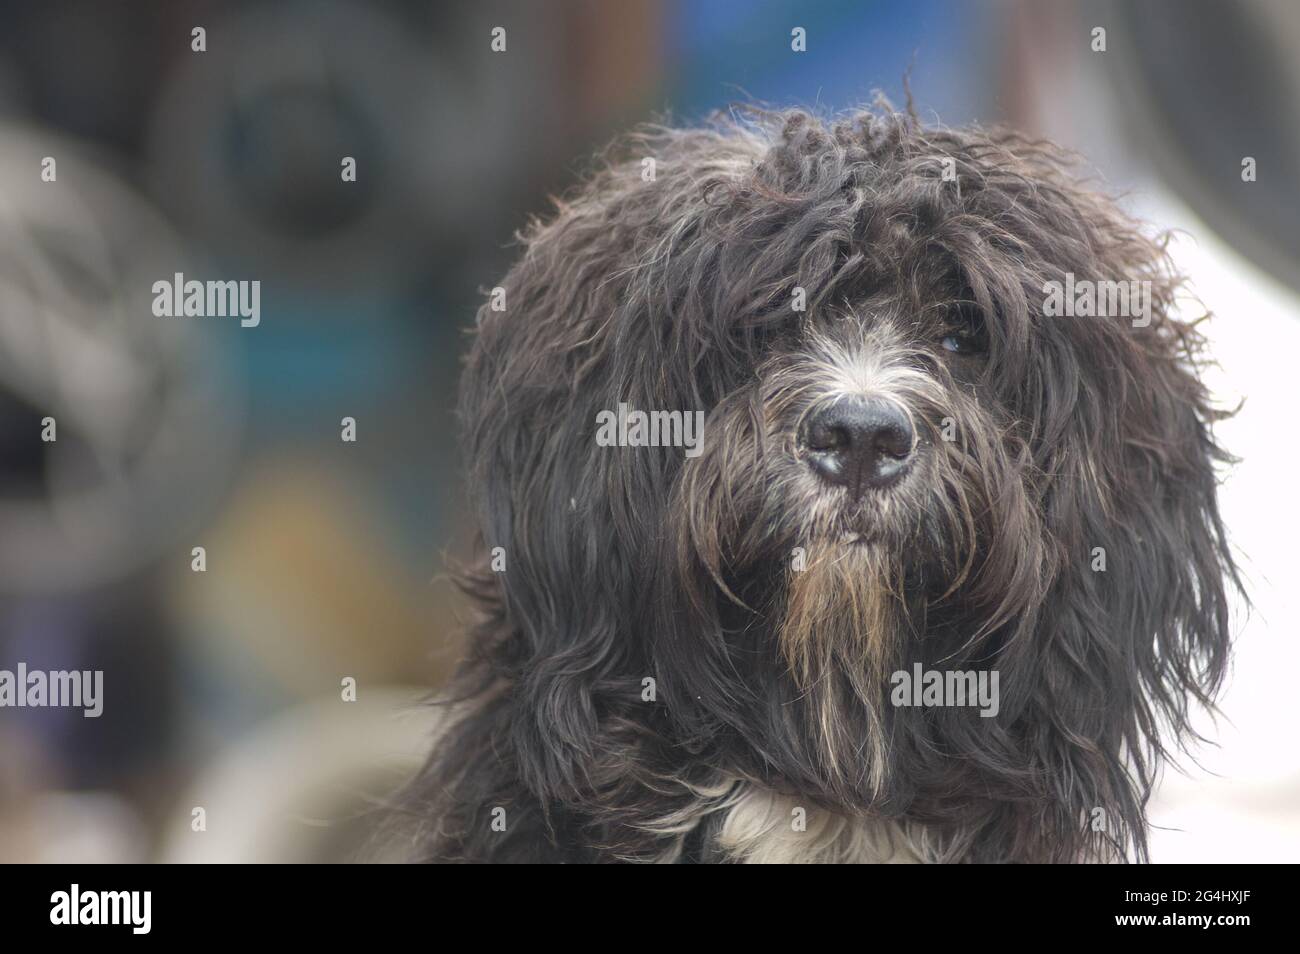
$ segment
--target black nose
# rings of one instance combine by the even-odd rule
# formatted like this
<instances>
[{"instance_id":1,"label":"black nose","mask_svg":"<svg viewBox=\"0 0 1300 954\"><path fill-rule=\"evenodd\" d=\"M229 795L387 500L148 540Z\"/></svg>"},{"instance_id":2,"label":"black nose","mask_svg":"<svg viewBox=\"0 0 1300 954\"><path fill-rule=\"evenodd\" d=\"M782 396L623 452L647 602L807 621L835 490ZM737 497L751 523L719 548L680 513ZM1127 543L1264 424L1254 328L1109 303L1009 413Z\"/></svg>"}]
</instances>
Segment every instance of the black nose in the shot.
<instances>
[{"instance_id":1,"label":"black nose","mask_svg":"<svg viewBox=\"0 0 1300 954\"><path fill-rule=\"evenodd\" d=\"M860 496L867 487L881 488L889 485L902 476L913 453L914 433L908 418L897 405L886 401L862 398L845 398L814 414L807 420L801 437L810 465L824 479L830 483L847 487L853 497Z\"/></svg>"}]
</instances>

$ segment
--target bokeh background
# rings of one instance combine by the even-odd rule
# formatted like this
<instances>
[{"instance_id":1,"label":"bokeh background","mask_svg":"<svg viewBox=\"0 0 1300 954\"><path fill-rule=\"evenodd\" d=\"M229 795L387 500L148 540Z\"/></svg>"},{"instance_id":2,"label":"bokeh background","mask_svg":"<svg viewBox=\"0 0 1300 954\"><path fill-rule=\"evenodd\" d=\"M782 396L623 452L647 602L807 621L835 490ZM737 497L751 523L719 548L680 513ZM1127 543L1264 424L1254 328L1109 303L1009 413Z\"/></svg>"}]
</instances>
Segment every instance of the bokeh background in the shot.
<instances>
[{"instance_id":1,"label":"bokeh background","mask_svg":"<svg viewBox=\"0 0 1300 954\"><path fill-rule=\"evenodd\" d=\"M1181 230L1173 248L1216 317L1208 329L1221 365L1211 382L1224 404L1246 403L1222 436L1244 461L1224 477L1225 516L1245 565L1256 609L1240 618L1235 673L1197 761L1166 777L1153 804L1155 861L1300 860L1300 752L1295 409L1300 318L1300 6L1285 0L787 2L783 0L549 0L545 2L0 2L0 668L104 669L105 714L95 721L70 710L0 709L0 861L344 860L402 855L370 838L374 807L420 760L432 719L421 698L444 680L458 656L458 597L442 572L469 541L452 412L458 365L476 306L509 264L511 233L574 179L593 150L619 129L658 115L690 122L739 101L845 110L881 91L901 103L906 75L919 113L940 123L1010 122L1079 149L1136 214ZM150 285L179 271L192 278L260 279L262 323L153 317ZM358 181L340 182L340 157L356 157ZM45 415L58 419L57 443L38 440ZM39 180L43 156L57 157L57 182ZM191 572L191 547L206 547L207 571ZM357 419L356 443L339 440L343 416ZM192 27L207 29L207 52L191 51ZM507 28L507 52L490 51L495 26ZM340 681L357 679L357 702L341 701ZM791 51L792 28L807 30L807 52ZM1241 180L1245 156L1257 159L1258 181ZM206 809L206 832L190 825L195 806ZM1106 29L1106 51L1094 51L1094 27Z\"/></svg>"}]
</instances>

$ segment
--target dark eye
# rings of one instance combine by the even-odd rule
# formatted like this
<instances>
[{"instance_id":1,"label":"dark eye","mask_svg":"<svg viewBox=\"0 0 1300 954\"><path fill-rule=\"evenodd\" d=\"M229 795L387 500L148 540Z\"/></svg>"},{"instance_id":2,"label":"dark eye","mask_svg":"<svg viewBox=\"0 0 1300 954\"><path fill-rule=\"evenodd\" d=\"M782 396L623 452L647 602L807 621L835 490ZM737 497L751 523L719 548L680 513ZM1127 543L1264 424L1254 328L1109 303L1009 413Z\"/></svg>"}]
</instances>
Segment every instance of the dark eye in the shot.
<instances>
[{"instance_id":1,"label":"dark eye","mask_svg":"<svg viewBox=\"0 0 1300 954\"><path fill-rule=\"evenodd\" d=\"M942 338L941 344L944 349L953 353L965 355L980 354L986 350L985 344L980 336L964 333L951 333Z\"/></svg>"},{"instance_id":2,"label":"dark eye","mask_svg":"<svg viewBox=\"0 0 1300 954\"><path fill-rule=\"evenodd\" d=\"M949 352L965 356L981 354L987 351L987 340L983 315L979 308L971 302L965 302L956 308L940 341L941 346Z\"/></svg>"}]
</instances>

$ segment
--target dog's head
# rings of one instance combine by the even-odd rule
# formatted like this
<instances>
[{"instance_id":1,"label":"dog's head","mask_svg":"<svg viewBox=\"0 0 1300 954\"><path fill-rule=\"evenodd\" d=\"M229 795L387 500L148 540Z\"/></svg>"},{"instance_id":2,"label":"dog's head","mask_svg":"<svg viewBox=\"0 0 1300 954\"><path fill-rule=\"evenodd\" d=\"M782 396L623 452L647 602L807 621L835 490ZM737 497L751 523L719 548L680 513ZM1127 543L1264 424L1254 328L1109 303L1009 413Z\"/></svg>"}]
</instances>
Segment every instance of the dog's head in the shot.
<instances>
[{"instance_id":1,"label":"dog's head","mask_svg":"<svg viewBox=\"0 0 1300 954\"><path fill-rule=\"evenodd\" d=\"M1172 313L1179 282L1162 249L1104 198L1074 182L1055 149L1006 131L929 129L884 107L828 125L804 113L760 114L698 130L654 129L632 137L551 217L526 231L524 254L483 309L462 392L467 448L485 544L502 562L476 584L492 610L494 671L514 686L513 736L528 784L548 798L614 800L631 785L702 785L711 771L758 782L844 813L892 817L924 834L924 852L942 858L1080 858L1144 853L1143 808L1164 729L1183 734L1190 702L1208 702L1225 669L1229 622L1224 582L1236 579L1215 500L1215 412L1195 374L1199 336ZM997 673L995 705L923 704L895 673ZM636 412L700 415L694 446L636 446L626 418ZM616 418L621 447L597 440L601 424ZM693 436L665 415L660 436Z\"/></svg>"}]
</instances>

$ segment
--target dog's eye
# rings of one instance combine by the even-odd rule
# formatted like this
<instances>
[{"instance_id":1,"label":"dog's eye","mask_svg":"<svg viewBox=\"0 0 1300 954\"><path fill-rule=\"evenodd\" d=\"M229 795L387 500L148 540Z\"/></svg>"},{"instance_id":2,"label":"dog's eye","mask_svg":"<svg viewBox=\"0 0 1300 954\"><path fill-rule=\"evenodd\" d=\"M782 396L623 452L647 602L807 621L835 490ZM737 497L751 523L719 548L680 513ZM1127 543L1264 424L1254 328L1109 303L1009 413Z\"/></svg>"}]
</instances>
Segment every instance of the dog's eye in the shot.
<instances>
[{"instance_id":1,"label":"dog's eye","mask_svg":"<svg viewBox=\"0 0 1300 954\"><path fill-rule=\"evenodd\" d=\"M986 349L986 345L981 335L965 333L954 332L948 334L941 339L941 344L944 349L955 354L970 355L983 353Z\"/></svg>"},{"instance_id":2,"label":"dog's eye","mask_svg":"<svg viewBox=\"0 0 1300 954\"><path fill-rule=\"evenodd\" d=\"M943 348L952 353L964 356L981 354L987 351L987 340L983 313L973 301L963 301L954 308L939 343Z\"/></svg>"}]
</instances>

